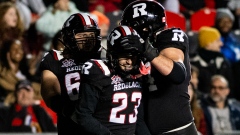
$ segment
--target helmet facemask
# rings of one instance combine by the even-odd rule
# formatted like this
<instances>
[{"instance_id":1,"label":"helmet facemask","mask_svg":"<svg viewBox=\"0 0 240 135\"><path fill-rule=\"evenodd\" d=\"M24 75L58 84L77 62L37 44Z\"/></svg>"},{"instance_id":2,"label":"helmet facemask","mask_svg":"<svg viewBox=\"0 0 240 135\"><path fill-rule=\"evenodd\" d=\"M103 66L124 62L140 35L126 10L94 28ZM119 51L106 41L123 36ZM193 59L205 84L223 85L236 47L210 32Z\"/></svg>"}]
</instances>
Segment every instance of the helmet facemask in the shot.
<instances>
[{"instance_id":1,"label":"helmet facemask","mask_svg":"<svg viewBox=\"0 0 240 135\"><path fill-rule=\"evenodd\" d=\"M108 52L107 56L108 56L109 63L114 70L115 71L122 77L124 77L124 78L130 75L134 75L139 74L140 56L137 52L135 53L136 52L122 53L118 53L115 51L113 52ZM123 65L121 66L125 66L127 67L131 65L132 67L132 69L130 70L125 70L120 67L121 65L119 59L122 58L131 59L131 61L132 63L128 65L128 64Z\"/></svg>"},{"instance_id":2,"label":"helmet facemask","mask_svg":"<svg viewBox=\"0 0 240 135\"><path fill-rule=\"evenodd\" d=\"M95 33L93 32L80 32L78 33L74 33L75 40L76 46L81 53L81 51L85 52L89 52L93 51L94 48L97 41L96 36L95 38Z\"/></svg>"},{"instance_id":3,"label":"helmet facemask","mask_svg":"<svg viewBox=\"0 0 240 135\"><path fill-rule=\"evenodd\" d=\"M67 44L64 46L67 46L71 51L76 52L87 52L91 53L92 52L96 52L100 49L100 45L101 37L99 36L97 36L99 32L93 31L84 31L78 32L78 30L73 30L72 35L68 37ZM68 38L71 37L73 38Z\"/></svg>"},{"instance_id":4,"label":"helmet facemask","mask_svg":"<svg viewBox=\"0 0 240 135\"><path fill-rule=\"evenodd\" d=\"M89 59L95 59L100 58L100 54L99 51L101 47L100 41L101 43L100 29L99 29L97 24L93 18L88 14L84 13L77 13L72 15L65 21L65 22L62 28L62 40L65 47L69 54L74 56L76 58L83 62Z\"/></svg>"}]
</instances>

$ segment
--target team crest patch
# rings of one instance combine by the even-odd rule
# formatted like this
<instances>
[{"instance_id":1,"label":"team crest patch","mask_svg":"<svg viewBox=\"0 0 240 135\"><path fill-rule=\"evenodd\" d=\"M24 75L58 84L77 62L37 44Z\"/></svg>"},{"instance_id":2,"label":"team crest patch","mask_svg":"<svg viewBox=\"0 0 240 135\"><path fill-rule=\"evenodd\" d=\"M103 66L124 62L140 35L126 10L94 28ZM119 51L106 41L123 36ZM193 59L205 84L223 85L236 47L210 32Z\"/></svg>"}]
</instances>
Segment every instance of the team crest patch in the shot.
<instances>
[{"instance_id":1,"label":"team crest patch","mask_svg":"<svg viewBox=\"0 0 240 135\"><path fill-rule=\"evenodd\" d=\"M112 82L110 83L113 84L118 84L124 81L121 79L121 77L113 75L115 76L111 77Z\"/></svg>"},{"instance_id":2,"label":"team crest patch","mask_svg":"<svg viewBox=\"0 0 240 135\"><path fill-rule=\"evenodd\" d=\"M70 67L74 65L77 65L75 64L73 59L68 59L70 60L66 59L61 63L63 63L62 67Z\"/></svg>"}]
</instances>

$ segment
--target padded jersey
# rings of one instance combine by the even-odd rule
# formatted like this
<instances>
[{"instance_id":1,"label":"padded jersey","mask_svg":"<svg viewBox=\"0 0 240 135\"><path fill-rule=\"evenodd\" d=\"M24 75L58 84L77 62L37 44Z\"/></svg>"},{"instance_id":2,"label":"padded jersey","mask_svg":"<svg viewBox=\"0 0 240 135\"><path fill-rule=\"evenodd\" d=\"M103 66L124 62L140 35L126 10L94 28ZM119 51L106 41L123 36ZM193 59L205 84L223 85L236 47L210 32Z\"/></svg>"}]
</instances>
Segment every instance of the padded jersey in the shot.
<instances>
[{"instance_id":1,"label":"padded jersey","mask_svg":"<svg viewBox=\"0 0 240 135\"><path fill-rule=\"evenodd\" d=\"M119 75L113 74L107 66L104 61L100 60L92 60L85 63L83 67L83 74L82 78L83 78L81 86L81 97L83 101L81 101L81 106L85 106L79 109L87 122L88 123L84 122L84 119L80 119L85 123L85 128L90 131L95 131L100 134L105 133L104 128L99 128L102 126L108 128L111 133L119 135L130 135L134 134L135 130L136 123L138 110L142 96L141 91L142 93L142 86L140 78L136 79L134 78L125 82ZM96 123L96 119L99 123ZM84 112L89 112L85 114Z\"/></svg>"},{"instance_id":2,"label":"padded jersey","mask_svg":"<svg viewBox=\"0 0 240 135\"><path fill-rule=\"evenodd\" d=\"M180 84L175 84L165 76L160 73L153 67L152 68L151 76L149 76L150 80L155 86L151 85L149 92L142 98L146 98L145 107L146 124L148 125L149 129L152 134L157 134L165 132L185 125L193 121L193 116L192 116L189 102L188 87L190 79L190 72L189 53L188 38L185 33L181 30L177 28L170 28L172 29L167 29L157 33L157 40L152 45L160 50L159 51L163 50L163 49L172 47L177 48L183 51L184 55L184 63L187 72L187 76L185 80Z\"/></svg>"},{"instance_id":3,"label":"padded jersey","mask_svg":"<svg viewBox=\"0 0 240 135\"><path fill-rule=\"evenodd\" d=\"M73 111L73 108L70 108L70 106L74 106L72 104L72 102L74 102L78 99L80 82L81 76L80 78L80 73L83 63L80 63L78 62L74 59L69 59L65 58L61 55L61 51L53 50L52 50L45 54L45 55L41 63L41 70L49 70L54 73L57 77L60 83L61 88L62 104L66 106L63 107L67 107L66 109L62 108L67 112L64 113L69 114L71 114L70 110Z\"/></svg>"}]
</instances>

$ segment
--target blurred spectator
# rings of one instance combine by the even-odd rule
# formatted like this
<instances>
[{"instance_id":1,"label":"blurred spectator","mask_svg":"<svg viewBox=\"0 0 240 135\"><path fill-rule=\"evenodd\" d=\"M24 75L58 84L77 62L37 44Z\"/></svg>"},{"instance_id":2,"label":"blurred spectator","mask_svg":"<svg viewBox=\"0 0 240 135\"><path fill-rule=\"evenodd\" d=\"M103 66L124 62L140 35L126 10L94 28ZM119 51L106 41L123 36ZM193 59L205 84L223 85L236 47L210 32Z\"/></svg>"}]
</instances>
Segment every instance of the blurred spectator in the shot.
<instances>
[{"instance_id":1,"label":"blurred spectator","mask_svg":"<svg viewBox=\"0 0 240 135\"><path fill-rule=\"evenodd\" d=\"M234 81L235 81L234 85L234 90L231 95L235 95L233 97L240 100L240 80L238 75L240 75L240 69L239 71L240 63L240 41L239 36L237 36L232 28L233 27L234 17L230 10L226 8L221 8L217 10L216 22L215 27L220 31L221 35L221 39L223 42L223 46L221 47L221 51L226 58L231 62L232 70L233 68ZM229 82L231 82L230 79Z\"/></svg>"},{"instance_id":2,"label":"blurred spectator","mask_svg":"<svg viewBox=\"0 0 240 135\"><path fill-rule=\"evenodd\" d=\"M219 31L221 34L221 39L223 43L223 46L221 47L221 51L223 54L231 63L232 64L240 60L240 41L232 31L232 27L234 22L234 17L230 10L226 8L219 8L221 9L217 9L217 12L215 22L215 26Z\"/></svg>"},{"instance_id":3,"label":"blurred spectator","mask_svg":"<svg viewBox=\"0 0 240 135\"><path fill-rule=\"evenodd\" d=\"M32 20L31 11L29 7L24 3L23 2L22 0L1 0L4 2L11 2L15 5L19 12L21 20L22 21L24 25L24 29L27 30L28 30L28 29L30 26Z\"/></svg>"},{"instance_id":4,"label":"blurred spectator","mask_svg":"<svg viewBox=\"0 0 240 135\"><path fill-rule=\"evenodd\" d=\"M228 6L227 7L231 10L233 14L235 19L233 27L233 29L239 29L240 27L240 1L238 0L231 0L228 2Z\"/></svg>"},{"instance_id":5,"label":"blurred spectator","mask_svg":"<svg viewBox=\"0 0 240 135\"><path fill-rule=\"evenodd\" d=\"M110 21L108 17L102 13L96 10L95 10L91 12L90 13L96 16L96 20L98 24L99 28L100 26L101 32L101 37L105 37L106 38L108 34L110 23Z\"/></svg>"},{"instance_id":6,"label":"blurred spectator","mask_svg":"<svg viewBox=\"0 0 240 135\"><path fill-rule=\"evenodd\" d=\"M199 82L198 87L199 91L205 94L209 92L210 80L211 76L215 74L220 74L224 76L230 80L232 80L232 71L229 63L225 57L221 54L220 49L223 44L220 38L220 34L218 30L216 28L206 27L208 26L204 26L200 28L198 38L199 43L199 47L198 54L195 56L191 58L191 64L195 66L199 69L199 74L198 78ZM233 86L233 84L230 85Z\"/></svg>"},{"instance_id":7,"label":"blurred spectator","mask_svg":"<svg viewBox=\"0 0 240 135\"><path fill-rule=\"evenodd\" d=\"M76 6L80 11L85 12L89 12L88 6L89 8L89 4L88 0L70 0L73 1L76 5ZM48 7L50 5L56 1L57 0L43 0L43 1L46 7L47 6Z\"/></svg>"},{"instance_id":8,"label":"blurred spectator","mask_svg":"<svg viewBox=\"0 0 240 135\"><path fill-rule=\"evenodd\" d=\"M188 87L188 92L190 97L190 101L191 109L194 119L194 122L199 133L200 131L201 135L207 135L207 130L205 118L203 111L198 101L197 96L196 89L194 89L194 87L192 83L190 83L190 85Z\"/></svg>"},{"instance_id":9,"label":"blurred spectator","mask_svg":"<svg viewBox=\"0 0 240 135\"><path fill-rule=\"evenodd\" d=\"M199 81L198 78L199 74L199 70L196 66L192 65L191 66L191 78L190 82L192 86L195 91L197 98L198 100L202 95L202 91L201 93L198 89L198 85Z\"/></svg>"},{"instance_id":10,"label":"blurred spectator","mask_svg":"<svg viewBox=\"0 0 240 135\"><path fill-rule=\"evenodd\" d=\"M2 43L8 40L15 39L21 39L24 32L24 27L21 20L19 13L16 7L13 3L9 2L4 2L0 3L0 27L1 25L0 30L0 51L2 47Z\"/></svg>"},{"instance_id":11,"label":"blurred spectator","mask_svg":"<svg viewBox=\"0 0 240 135\"><path fill-rule=\"evenodd\" d=\"M14 1L18 10L19 10L20 16L24 25L25 30L28 30L32 22L32 16L30 8L26 5L20 0L11 0Z\"/></svg>"},{"instance_id":12,"label":"blurred spectator","mask_svg":"<svg viewBox=\"0 0 240 135\"><path fill-rule=\"evenodd\" d=\"M208 130L208 135L214 135L223 133L225 131L229 131L240 130L240 102L239 102L234 99L229 99L228 96L230 92L228 81L223 76L219 75L215 75L211 77L211 89L208 95L201 100L201 105L204 111L204 112L206 119Z\"/></svg>"},{"instance_id":13,"label":"blurred spectator","mask_svg":"<svg viewBox=\"0 0 240 135\"><path fill-rule=\"evenodd\" d=\"M75 13L79 13L80 12L76 7L76 6L72 1L68 0L53 0L55 1L53 4L49 5L47 9L37 21L36 23L36 27L37 31L43 34L44 38L44 51L46 51L50 50L51 45L51 41L55 34L61 29L62 25L67 18L71 15Z\"/></svg>"},{"instance_id":14,"label":"blurred spectator","mask_svg":"<svg viewBox=\"0 0 240 135\"><path fill-rule=\"evenodd\" d=\"M34 96L34 91L30 81L26 80L24 80L17 83L16 86L15 90L14 95L16 99L15 103L10 106L8 106L0 108L0 132L28 132L32 133L51 132L56 132L56 128L51 118L44 109L40 105L36 105L35 103Z\"/></svg>"},{"instance_id":15,"label":"blurred spectator","mask_svg":"<svg viewBox=\"0 0 240 135\"><path fill-rule=\"evenodd\" d=\"M21 2L30 8L32 14L33 13L39 15L40 15L46 11L46 7L43 1L44 0L33 0L35 1L31 0L21 0Z\"/></svg>"},{"instance_id":16,"label":"blurred spectator","mask_svg":"<svg viewBox=\"0 0 240 135\"><path fill-rule=\"evenodd\" d=\"M18 0L19 1L23 4L28 7L31 13L31 22L29 28L28 27L28 32L27 34L37 34L35 33L31 33L34 31L30 30L29 29L31 29L35 28L35 23L39 18L46 10L46 7L43 1L43 0ZM36 40L35 38L34 40Z\"/></svg>"},{"instance_id":17,"label":"blurred spectator","mask_svg":"<svg viewBox=\"0 0 240 135\"><path fill-rule=\"evenodd\" d=\"M26 60L21 41L19 40L11 40L4 42L3 47L1 50L0 55L0 92L1 100L4 100L5 104L9 104L13 102L14 100L14 95L15 85L19 80L30 79L31 81L35 81L35 83L33 84L36 94L40 96L40 85L41 84L36 81L35 80L34 75L30 74L30 69L28 64ZM32 68L36 68L33 65ZM35 98L39 98L41 97L37 97Z\"/></svg>"}]
</instances>

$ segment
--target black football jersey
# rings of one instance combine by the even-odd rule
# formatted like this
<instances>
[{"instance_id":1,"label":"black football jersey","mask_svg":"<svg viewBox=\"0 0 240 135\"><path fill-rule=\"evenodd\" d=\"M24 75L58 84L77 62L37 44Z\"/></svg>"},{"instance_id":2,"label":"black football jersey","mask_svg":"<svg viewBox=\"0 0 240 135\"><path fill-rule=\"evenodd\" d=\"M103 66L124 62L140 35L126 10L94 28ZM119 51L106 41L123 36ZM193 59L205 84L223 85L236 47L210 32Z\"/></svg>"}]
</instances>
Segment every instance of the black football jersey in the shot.
<instances>
[{"instance_id":1,"label":"black football jersey","mask_svg":"<svg viewBox=\"0 0 240 135\"><path fill-rule=\"evenodd\" d=\"M98 92L98 102L94 111L92 116L99 121L103 125L109 129L113 134L120 135L133 135L135 131L138 109L142 96L142 89L141 78L137 78L137 80L135 76L132 76L132 79L127 80L123 80L120 76L112 73L105 63L101 60L92 60L85 63L83 67L83 82L95 87ZM82 89L86 90L85 88Z\"/></svg>"},{"instance_id":2,"label":"black football jersey","mask_svg":"<svg viewBox=\"0 0 240 135\"><path fill-rule=\"evenodd\" d=\"M147 98L148 101L146 105L147 110L145 114L146 116L146 122L152 134L157 134L171 130L180 127L189 123L193 121L193 118L190 110L188 90L188 87L190 79L190 66L188 53L189 49L188 38L185 33L181 30L177 28L170 28L172 29L167 29L157 33L157 40L152 45L160 50L160 51L166 48L177 48L183 51L184 55L184 63L187 72L187 76L183 83L179 84L175 84L165 76L164 76L159 72L152 66L151 76L149 78L150 88L149 86L150 91Z\"/></svg>"},{"instance_id":3,"label":"black football jersey","mask_svg":"<svg viewBox=\"0 0 240 135\"><path fill-rule=\"evenodd\" d=\"M81 68L83 64L76 61L77 60L64 58L61 51L53 50L51 50L45 54L41 62L41 66L40 67L42 71L45 70L49 70L54 73L57 77L60 83L61 91L61 103L58 103L62 105L62 109L60 113L62 113L66 116L70 116L74 110L74 106L76 101L78 100L79 94L80 78L81 80L80 74Z\"/></svg>"}]
</instances>

